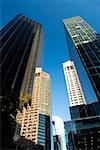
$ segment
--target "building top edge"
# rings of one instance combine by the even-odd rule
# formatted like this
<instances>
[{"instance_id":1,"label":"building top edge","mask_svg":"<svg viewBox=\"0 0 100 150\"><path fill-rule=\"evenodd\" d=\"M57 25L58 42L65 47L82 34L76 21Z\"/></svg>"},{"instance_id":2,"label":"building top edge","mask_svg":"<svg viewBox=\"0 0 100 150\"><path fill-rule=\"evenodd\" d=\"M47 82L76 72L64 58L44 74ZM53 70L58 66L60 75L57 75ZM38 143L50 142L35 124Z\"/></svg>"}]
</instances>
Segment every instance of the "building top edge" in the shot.
<instances>
[{"instance_id":1,"label":"building top edge","mask_svg":"<svg viewBox=\"0 0 100 150\"><path fill-rule=\"evenodd\" d=\"M68 65L73 64L73 61L72 60L68 60L63 63L61 64L64 66Z\"/></svg>"},{"instance_id":2,"label":"building top edge","mask_svg":"<svg viewBox=\"0 0 100 150\"><path fill-rule=\"evenodd\" d=\"M42 67L36 67L35 69L35 73L43 73L50 77L50 74L42 70Z\"/></svg>"},{"instance_id":3,"label":"building top edge","mask_svg":"<svg viewBox=\"0 0 100 150\"><path fill-rule=\"evenodd\" d=\"M64 17L63 22L65 22L67 20L80 18L81 19L83 19L79 16L73 16L75 17L65 18Z\"/></svg>"}]
</instances>

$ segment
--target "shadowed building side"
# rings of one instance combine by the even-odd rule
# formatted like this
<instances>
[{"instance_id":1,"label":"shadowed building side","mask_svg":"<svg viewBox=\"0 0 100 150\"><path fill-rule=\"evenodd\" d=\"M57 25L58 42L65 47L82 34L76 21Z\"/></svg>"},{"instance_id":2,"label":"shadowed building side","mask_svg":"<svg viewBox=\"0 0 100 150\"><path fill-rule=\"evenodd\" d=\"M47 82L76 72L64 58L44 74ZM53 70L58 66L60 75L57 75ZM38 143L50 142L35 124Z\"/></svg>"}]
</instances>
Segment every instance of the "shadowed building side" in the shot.
<instances>
[{"instance_id":1,"label":"shadowed building side","mask_svg":"<svg viewBox=\"0 0 100 150\"><path fill-rule=\"evenodd\" d=\"M1 125L2 131L1 135L2 139L2 145L4 149L11 148L12 145L13 147L12 141L16 123L15 119L17 111L16 110L19 106L19 97L29 94L31 97L35 68L37 66L41 66L41 53L43 38L43 30L41 25L34 21L22 15L18 15L8 23L0 32L0 50L1 62L0 66L1 80L1 89L0 93L1 105L1 117L2 123ZM22 86L27 83L27 86Z\"/></svg>"}]
</instances>

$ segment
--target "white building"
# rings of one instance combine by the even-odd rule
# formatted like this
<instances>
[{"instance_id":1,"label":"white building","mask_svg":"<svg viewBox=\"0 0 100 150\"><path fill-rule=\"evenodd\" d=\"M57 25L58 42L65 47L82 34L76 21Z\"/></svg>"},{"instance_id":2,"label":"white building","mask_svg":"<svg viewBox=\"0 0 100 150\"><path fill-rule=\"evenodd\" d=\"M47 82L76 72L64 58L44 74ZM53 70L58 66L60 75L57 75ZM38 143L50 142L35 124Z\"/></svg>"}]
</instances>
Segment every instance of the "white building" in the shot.
<instances>
[{"instance_id":1,"label":"white building","mask_svg":"<svg viewBox=\"0 0 100 150\"><path fill-rule=\"evenodd\" d=\"M64 123L61 117L57 116L54 115L52 119L54 121L55 125L53 127L53 136L58 135L58 137L60 144L60 150L66 150L65 137L64 124Z\"/></svg>"},{"instance_id":2,"label":"white building","mask_svg":"<svg viewBox=\"0 0 100 150\"><path fill-rule=\"evenodd\" d=\"M86 104L86 103L82 89L79 79L75 66L73 61L69 60L64 63L63 64L63 68L66 82L68 93L70 103L70 107L78 105Z\"/></svg>"}]
</instances>

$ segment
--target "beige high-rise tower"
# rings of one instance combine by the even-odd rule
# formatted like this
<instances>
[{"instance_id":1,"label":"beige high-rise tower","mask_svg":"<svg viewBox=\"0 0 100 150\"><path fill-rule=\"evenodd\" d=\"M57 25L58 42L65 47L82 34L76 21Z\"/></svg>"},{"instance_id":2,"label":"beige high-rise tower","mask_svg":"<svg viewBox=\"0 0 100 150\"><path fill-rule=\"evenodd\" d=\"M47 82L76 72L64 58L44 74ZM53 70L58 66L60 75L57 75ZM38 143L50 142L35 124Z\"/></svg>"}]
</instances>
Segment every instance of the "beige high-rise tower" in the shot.
<instances>
[{"instance_id":1,"label":"beige high-rise tower","mask_svg":"<svg viewBox=\"0 0 100 150\"><path fill-rule=\"evenodd\" d=\"M42 68L38 68L40 67L36 68L34 76L34 81L32 94L31 105L28 104L27 106L27 110L25 107L23 107L22 112L18 112L16 120L17 120L17 124L18 122L21 126L21 128L20 135L25 137L25 138L30 140L34 142L37 144L44 146L44 149L46 150L50 150L51 148L50 128L50 78L49 74L46 73L42 71Z\"/></svg>"},{"instance_id":2,"label":"beige high-rise tower","mask_svg":"<svg viewBox=\"0 0 100 150\"><path fill-rule=\"evenodd\" d=\"M82 89L79 79L75 66L73 61L69 60L70 61L65 61L67 62L63 63L63 68L66 82L68 93L69 98L70 102L70 107L78 105L86 104L86 103Z\"/></svg>"}]
</instances>

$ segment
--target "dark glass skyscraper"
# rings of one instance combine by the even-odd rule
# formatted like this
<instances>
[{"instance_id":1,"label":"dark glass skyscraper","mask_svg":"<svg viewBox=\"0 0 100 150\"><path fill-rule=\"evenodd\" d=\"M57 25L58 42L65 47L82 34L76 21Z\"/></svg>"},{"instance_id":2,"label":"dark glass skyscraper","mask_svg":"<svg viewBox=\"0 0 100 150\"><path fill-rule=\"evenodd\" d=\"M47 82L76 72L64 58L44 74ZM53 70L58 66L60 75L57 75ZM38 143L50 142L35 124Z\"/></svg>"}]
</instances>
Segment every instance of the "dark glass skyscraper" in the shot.
<instances>
[{"instance_id":1,"label":"dark glass skyscraper","mask_svg":"<svg viewBox=\"0 0 100 150\"><path fill-rule=\"evenodd\" d=\"M70 55L71 59L75 61L75 55L74 50L76 49L77 52L81 60L90 80L95 92L99 102L100 100L100 35L91 27L80 17L78 16L79 17L75 17L67 19L64 20L65 29L67 29L66 31L68 44L69 50Z\"/></svg>"},{"instance_id":2,"label":"dark glass skyscraper","mask_svg":"<svg viewBox=\"0 0 100 150\"><path fill-rule=\"evenodd\" d=\"M1 129L2 148L5 149L13 147L12 141L15 129L16 122L15 119L17 111L15 110L18 108L19 102L18 97L27 94L32 95L32 91L34 78L35 67L41 67L41 52L43 40L43 29L41 25L30 19L22 15L18 15L8 23L0 32L0 50L1 62L0 66L1 80L1 89L0 93L1 107L1 119L2 123L1 125L2 131Z\"/></svg>"},{"instance_id":3,"label":"dark glass skyscraper","mask_svg":"<svg viewBox=\"0 0 100 150\"><path fill-rule=\"evenodd\" d=\"M24 77L25 69L26 71L27 62L32 61L33 66L29 66L34 70L35 66L41 66L41 47L40 49L42 38L43 33L41 25L26 17L21 15L18 15L4 27L1 31L1 46L0 50L1 62L0 68L1 70L1 86L2 88L0 93L2 97L3 96L8 95L13 93L14 95L19 96L20 91L22 83ZM31 90L31 86L30 89L28 90ZM32 53L32 57L31 55Z\"/></svg>"}]
</instances>

